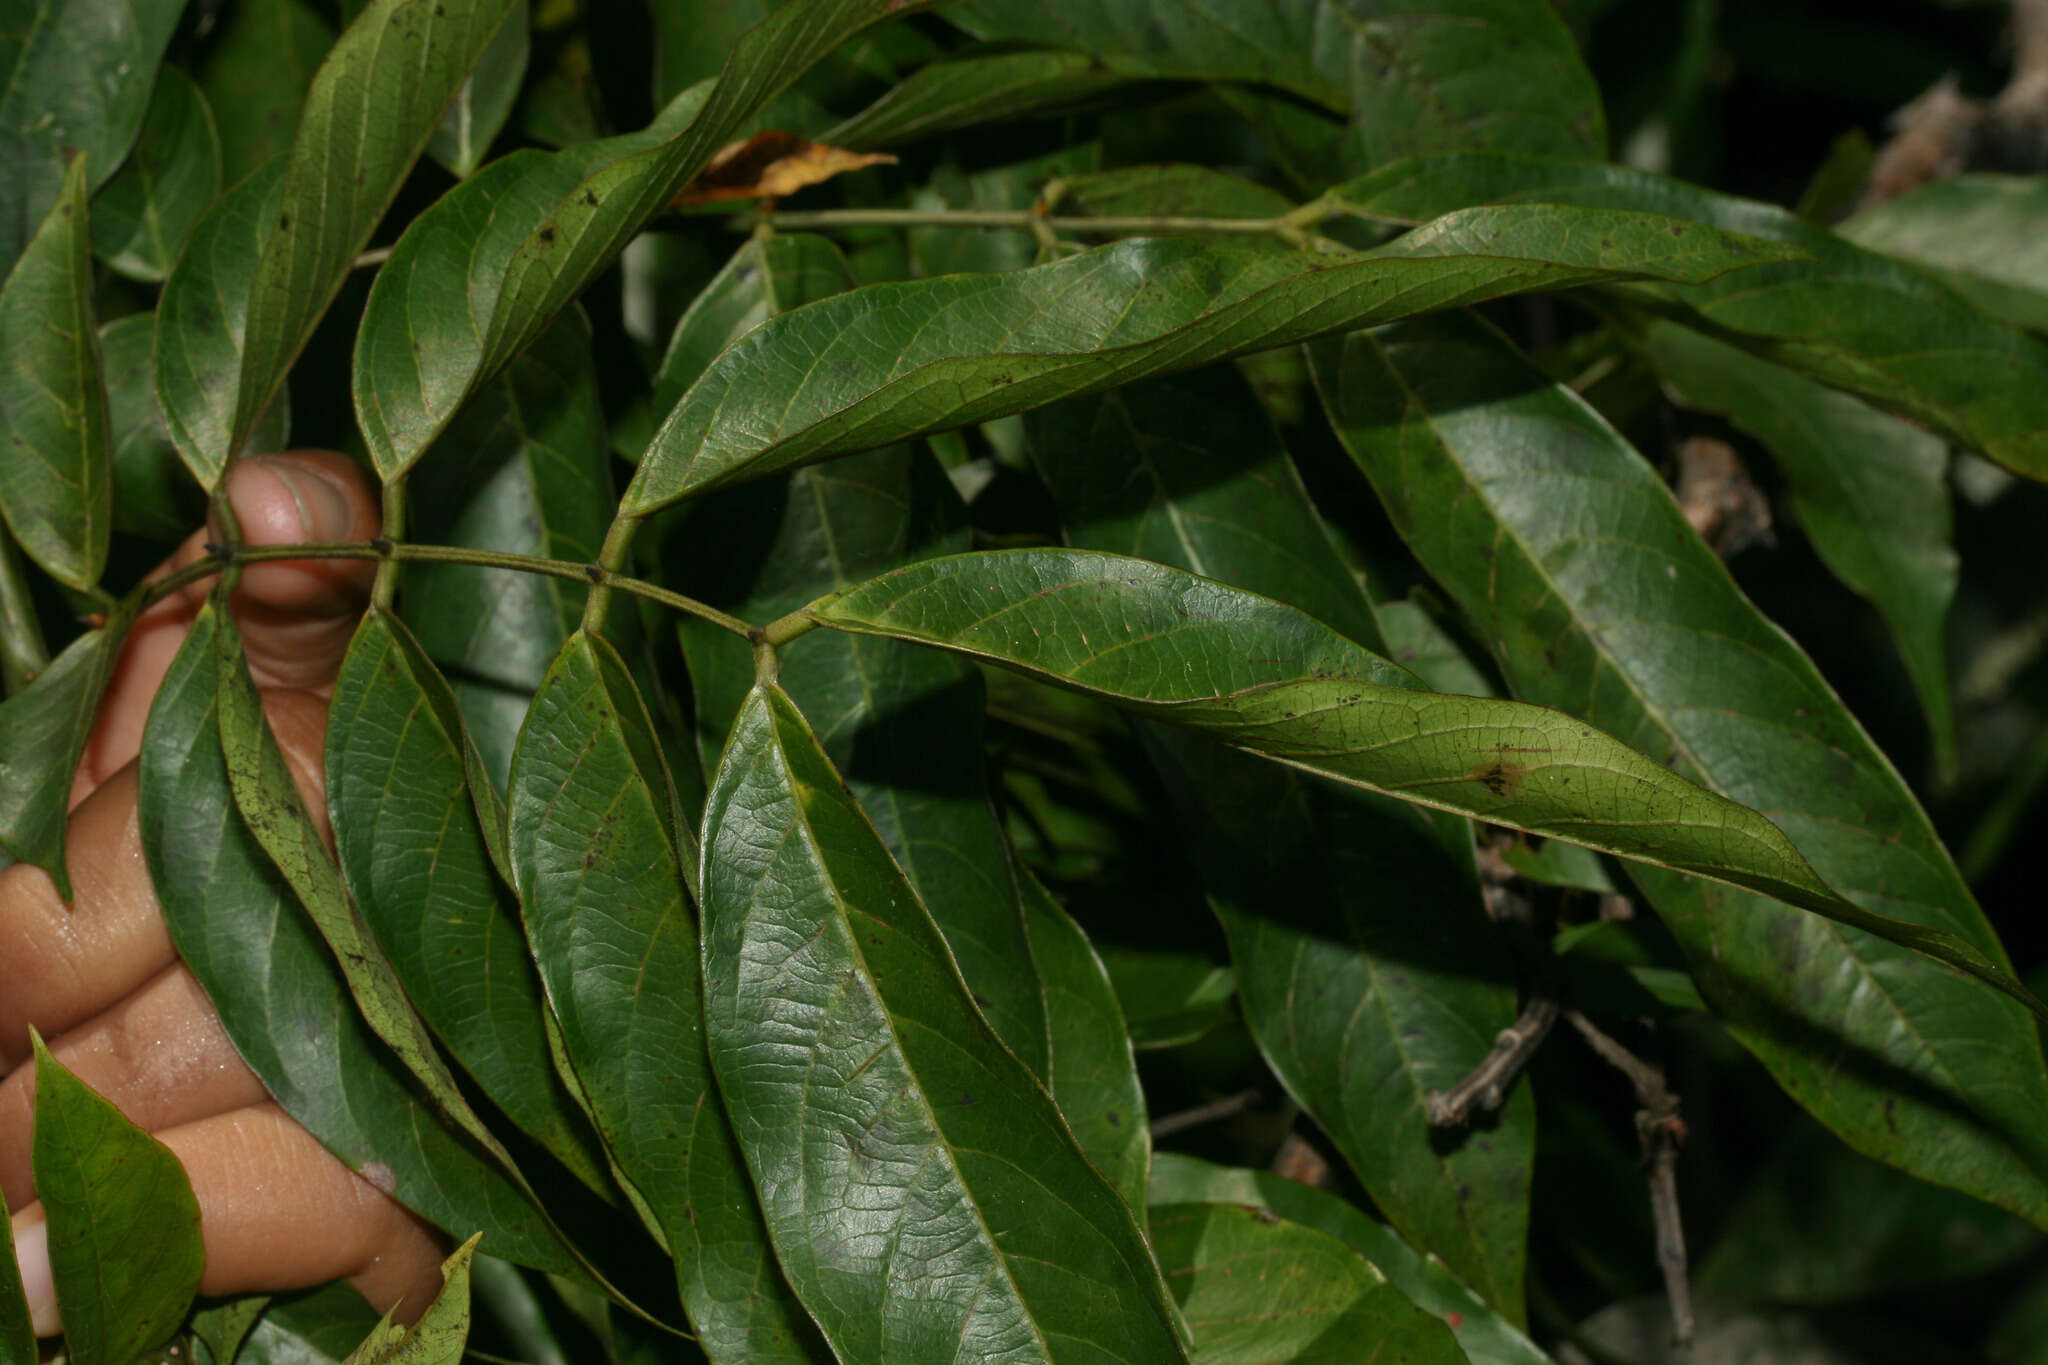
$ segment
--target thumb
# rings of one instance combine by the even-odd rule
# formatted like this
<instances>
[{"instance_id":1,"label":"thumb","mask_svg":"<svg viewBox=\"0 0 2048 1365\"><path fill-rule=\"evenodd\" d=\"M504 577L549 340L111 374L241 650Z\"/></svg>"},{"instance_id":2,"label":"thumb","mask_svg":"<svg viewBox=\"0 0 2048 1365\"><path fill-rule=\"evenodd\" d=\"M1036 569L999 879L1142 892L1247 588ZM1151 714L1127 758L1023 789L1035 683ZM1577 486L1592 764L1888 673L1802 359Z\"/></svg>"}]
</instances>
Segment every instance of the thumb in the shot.
<instances>
[{"instance_id":1,"label":"thumb","mask_svg":"<svg viewBox=\"0 0 2048 1365\"><path fill-rule=\"evenodd\" d=\"M374 564L365 560L313 559L257 563L247 566L231 602L258 685L301 688L323 693L330 689L374 576ZM307 541L362 540L378 534L379 513L360 469L337 452L304 450L257 457L240 462L229 476L228 493L245 545L262 546Z\"/></svg>"},{"instance_id":2,"label":"thumb","mask_svg":"<svg viewBox=\"0 0 2048 1365\"><path fill-rule=\"evenodd\" d=\"M366 560L310 559L249 564L232 602L257 685L329 694L376 570ZM379 533L379 511L362 470L344 455L333 451L300 450L239 460L228 473L228 494L246 545L369 539ZM74 787L73 803L135 757L153 698L193 619L211 590L212 582L202 580L157 602L133 625L106 693ZM223 530L214 524L194 534L150 577L158 577L206 559Z\"/></svg>"}]
</instances>

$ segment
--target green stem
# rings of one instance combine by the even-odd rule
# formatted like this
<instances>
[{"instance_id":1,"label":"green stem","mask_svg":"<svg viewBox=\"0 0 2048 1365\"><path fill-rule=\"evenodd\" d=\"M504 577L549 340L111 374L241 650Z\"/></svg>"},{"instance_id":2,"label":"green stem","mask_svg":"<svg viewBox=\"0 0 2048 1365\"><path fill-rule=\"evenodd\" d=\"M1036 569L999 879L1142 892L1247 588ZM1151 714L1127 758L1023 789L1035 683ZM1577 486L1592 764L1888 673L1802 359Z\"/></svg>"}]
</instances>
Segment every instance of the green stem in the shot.
<instances>
[{"instance_id":1,"label":"green stem","mask_svg":"<svg viewBox=\"0 0 2048 1365\"><path fill-rule=\"evenodd\" d=\"M640 524L640 518L621 515L614 520L600 549L595 569L601 576L593 577L582 621L583 629L593 634L600 633L609 609L609 578L621 575L628 561L631 545Z\"/></svg>"},{"instance_id":2,"label":"green stem","mask_svg":"<svg viewBox=\"0 0 2048 1365\"><path fill-rule=\"evenodd\" d=\"M401 474L385 484L382 500L382 537L396 542L405 535L407 503L405 494L406 478ZM392 610L396 592L399 560L395 556L382 559L379 564L371 596L373 606L385 612Z\"/></svg>"},{"instance_id":3,"label":"green stem","mask_svg":"<svg viewBox=\"0 0 2048 1365\"><path fill-rule=\"evenodd\" d=\"M761 629L757 640L771 649L777 649L818 627L819 623L810 617L806 608L788 614L770 623Z\"/></svg>"},{"instance_id":4,"label":"green stem","mask_svg":"<svg viewBox=\"0 0 2048 1365\"><path fill-rule=\"evenodd\" d=\"M0 679L4 679L4 695L11 696L23 689L48 665L49 656L25 576L23 561L6 526L0 526Z\"/></svg>"},{"instance_id":5,"label":"green stem","mask_svg":"<svg viewBox=\"0 0 2048 1365\"><path fill-rule=\"evenodd\" d=\"M144 608L195 581L252 563L309 558L342 558L462 564L540 574L631 593L698 617L750 641L756 636L755 626L686 596L642 580L604 570L598 565L462 547L397 543L379 540L363 542L318 542L254 547L242 546L227 551L227 564L218 559L204 560L137 588Z\"/></svg>"}]
</instances>

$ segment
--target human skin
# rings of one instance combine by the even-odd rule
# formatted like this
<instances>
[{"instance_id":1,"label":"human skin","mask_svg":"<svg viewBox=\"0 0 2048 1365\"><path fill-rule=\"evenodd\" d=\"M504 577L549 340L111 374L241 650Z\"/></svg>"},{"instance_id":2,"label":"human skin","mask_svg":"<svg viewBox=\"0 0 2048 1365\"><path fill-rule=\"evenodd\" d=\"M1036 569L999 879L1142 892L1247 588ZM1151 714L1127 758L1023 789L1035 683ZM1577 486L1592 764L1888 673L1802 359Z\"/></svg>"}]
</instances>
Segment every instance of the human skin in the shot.
<instances>
[{"instance_id":1,"label":"human skin","mask_svg":"<svg viewBox=\"0 0 2048 1365\"><path fill-rule=\"evenodd\" d=\"M200 581L152 606L128 637L72 786L67 848L76 897L67 908L46 872L22 863L0 872L0 1138L0 1177L37 1335L61 1330L30 1157L34 1092L29 1030L42 1034L55 1058L180 1157L199 1205L205 1257L201 1294L285 1291L347 1277L375 1306L414 1320L437 1293L443 1245L434 1231L334 1157L276 1105L236 1052L195 978L177 959L145 866L138 824L136 760L150 704L210 585ZM329 696L375 569L364 560L276 561L248 566L231 603L269 719L307 806L325 831L322 744ZM227 485L244 541L252 545L370 538L379 532L376 502L352 461L334 452L296 451L238 462ZM210 530L194 534L157 573L205 559Z\"/></svg>"}]
</instances>

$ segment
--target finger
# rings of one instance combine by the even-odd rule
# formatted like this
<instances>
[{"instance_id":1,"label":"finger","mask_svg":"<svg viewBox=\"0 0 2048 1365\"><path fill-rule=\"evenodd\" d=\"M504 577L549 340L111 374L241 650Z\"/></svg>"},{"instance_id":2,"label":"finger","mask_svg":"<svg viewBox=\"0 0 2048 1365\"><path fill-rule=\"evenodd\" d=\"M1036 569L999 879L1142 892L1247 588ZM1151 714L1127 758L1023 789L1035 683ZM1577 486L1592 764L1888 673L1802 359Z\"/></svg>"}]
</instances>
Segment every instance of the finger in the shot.
<instances>
[{"instance_id":1,"label":"finger","mask_svg":"<svg viewBox=\"0 0 2048 1365\"><path fill-rule=\"evenodd\" d=\"M323 559L253 563L245 569L231 605L244 639L251 669L259 686L296 688L325 694L330 690L376 568L365 560ZM355 462L334 451L295 451L238 461L228 475L228 490L246 545L271 545L307 541L360 540L376 536L381 518L366 481ZM131 629L81 765L73 800L136 756L151 700L212 584L204 579L155 604ZM192 535L152 578L209 558L208 543L220 540L219 526Z\"/></svg>"},{"instance_id":2,"label":"finger","mask_svg":"<svg viewBox=\"0 0 2048 1365\"><path fill-rule=\"evenodd\" d=\"M54 1059L144 1131L156 1132L263 1102L268 1097L264 1086L242 1060L197 981L183 965L173 965L116 1005L48 1043ZM35 1086L35 1065L26 1061L0 1082L0 1187L12 1212L36 1200L31 1158Z\"/></svg>"},{"instance_id":3,"label":"finger","mask_svg":"<svg viewBox=\"0 0 2048 1365\"><path fill-rule=\"evenodd\" d=\"M177 1127L156 1136L182 1161L200 1210L205 1263L199 1291L208 1296L291 1290L346 1277L380 1311L396 1305L400 1320L415 1321L439 1291L442 1246L431 1229L387 1195L345 1167L272 1102ZM47 1256L47 1238L41 1205L32 1205L13 1216L17 1255L38 1336L61 1329Z\"/></svg>"},{"instance_id":4,"label":"finger","mask_svg":"<svg viewBox=\"0 0 2048 1365\"><path fill-rule=\"evenodd\" d=\"M18 862L0 875L0 1069L10 1070L27 1056L30 1024L49 1037L64 1033L114 1005L170 965L176 956L147 872L136 814L137 770L132 764L120 770L71 813L66 854L73 874L75 904L66 907L46 871ZM326 701L306 692L265 692L263 704L303 799L323 832L326 819L321 774Z\"/></svg>"}]
</instances>

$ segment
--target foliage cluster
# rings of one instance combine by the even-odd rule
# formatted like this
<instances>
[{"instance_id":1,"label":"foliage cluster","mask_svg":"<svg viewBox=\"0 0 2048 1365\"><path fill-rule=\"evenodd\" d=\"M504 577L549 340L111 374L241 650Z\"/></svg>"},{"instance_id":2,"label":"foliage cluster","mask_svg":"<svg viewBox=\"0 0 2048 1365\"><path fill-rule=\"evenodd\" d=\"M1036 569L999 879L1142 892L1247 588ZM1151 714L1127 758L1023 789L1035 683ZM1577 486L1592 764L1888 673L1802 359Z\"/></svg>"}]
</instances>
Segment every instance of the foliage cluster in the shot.
<instances>
[{"instance_id":1,"label":"foliage cluster","mask_svg":"<svg viewBox=\"0 0 2048 1365\"><path fill-rule=\"evenodd\" d=\"M346 1290L199 1306L196 1212L175 1161L42 1054L36 1157L75 1363L450 1360L975 1361L1659 1361L1695 1278L1703 1359L2048 1361L2048 1080L2030 994L1970 884L1998 885L2048 763L2037 565L2048 461L2048 181L1970 176L1849 214L1867 147L1827 139L1937 75L1946 36L1980 76L2002 9L1832 19L1826 6L1523 0L657 0L5 0L0 371L0 843L66 883L63 796L151 562L198 520L239 452L320 443L357 453L384 487L384 540L257 552L234 541L184 577L221 585L159 693L140 760L142 837L172 935L264 1083L323 1143L458 1241L442 1298L414 1332L377 1324ZM224 594L244 563L310 552L377 560L377 588L337 684L326 747L331 850L304 810L258 704ZM673 205L721 149L764 128L899 159L774 203ZM1729 79L1813 109L1759 165L1717 103ZM8 1257L0 1257L0 1362L37 1360ZM1826 39L1830 89L1786 73ZM1672 1254L1674 1187L1696 1255Z\"/></svg>"}]
</instances>

